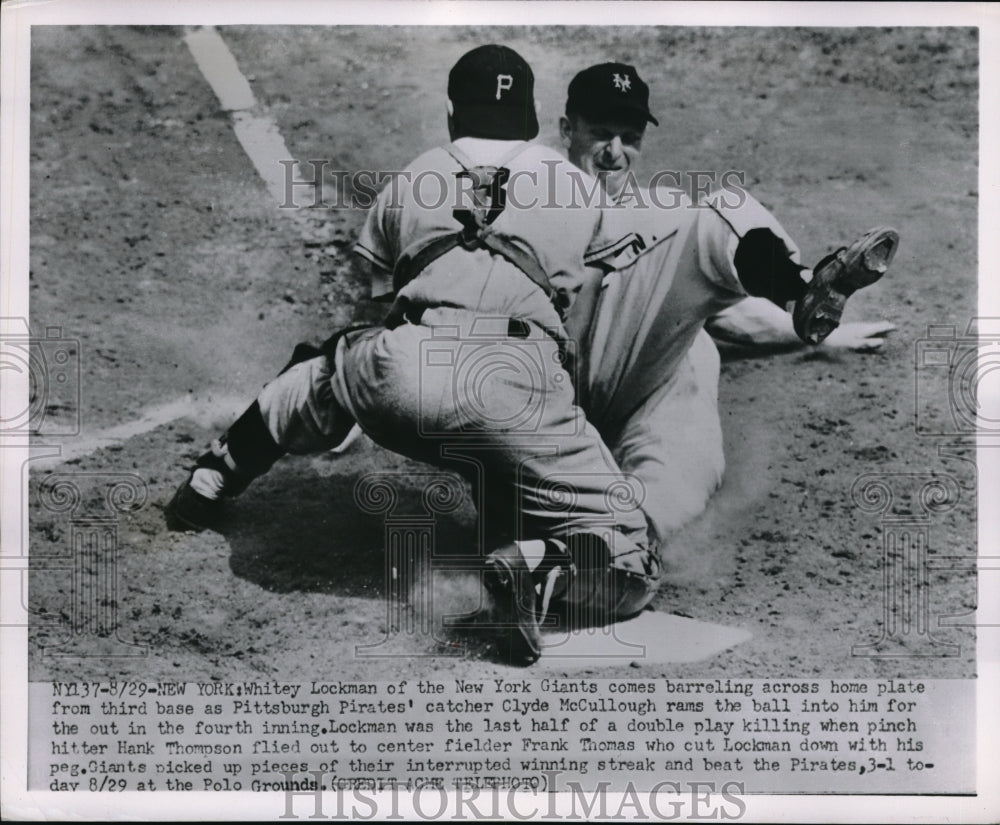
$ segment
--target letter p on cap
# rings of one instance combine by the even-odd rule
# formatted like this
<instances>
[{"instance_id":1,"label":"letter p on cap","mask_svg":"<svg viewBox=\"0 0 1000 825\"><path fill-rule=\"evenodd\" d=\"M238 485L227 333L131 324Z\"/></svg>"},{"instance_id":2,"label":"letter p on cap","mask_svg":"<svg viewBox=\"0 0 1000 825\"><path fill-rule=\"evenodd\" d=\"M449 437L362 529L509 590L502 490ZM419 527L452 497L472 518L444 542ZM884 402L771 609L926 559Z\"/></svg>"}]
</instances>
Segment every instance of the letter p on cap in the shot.
<instances>
[{"instance_id":1,"label":"letter p on cap","mask_svg":"<svg viewBox=\"0 0 1000 825\"><path fill-rule=\"evenodd\" d=\"M501 100L502 92L511 89L513 84L513 79L512 75L506 74L497 74L496 101Z\"/></svg>"}]
</instances>

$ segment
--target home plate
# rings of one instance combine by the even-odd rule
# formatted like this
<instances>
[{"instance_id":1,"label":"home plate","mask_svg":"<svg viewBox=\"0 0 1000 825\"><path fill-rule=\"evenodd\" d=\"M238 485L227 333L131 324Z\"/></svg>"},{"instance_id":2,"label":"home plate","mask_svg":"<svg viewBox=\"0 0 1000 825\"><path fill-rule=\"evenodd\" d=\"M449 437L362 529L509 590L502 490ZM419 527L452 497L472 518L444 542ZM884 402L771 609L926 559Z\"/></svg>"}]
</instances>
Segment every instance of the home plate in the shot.
<instances>
[{"instance_id":1,"label":"home plate","mask_svg":"<svg viewBox=\"0 0 1000 825\"><path fill-rule=\"evenodd\" d=\"M649 610L630 620L597 628L588 628L567 632L542 634L543 654L534 667L560 669L582 667L592 668L603 665L678 663L696 662L710 657L753 638L751 632L742 629Z\"/></svg>"}]
</instances>

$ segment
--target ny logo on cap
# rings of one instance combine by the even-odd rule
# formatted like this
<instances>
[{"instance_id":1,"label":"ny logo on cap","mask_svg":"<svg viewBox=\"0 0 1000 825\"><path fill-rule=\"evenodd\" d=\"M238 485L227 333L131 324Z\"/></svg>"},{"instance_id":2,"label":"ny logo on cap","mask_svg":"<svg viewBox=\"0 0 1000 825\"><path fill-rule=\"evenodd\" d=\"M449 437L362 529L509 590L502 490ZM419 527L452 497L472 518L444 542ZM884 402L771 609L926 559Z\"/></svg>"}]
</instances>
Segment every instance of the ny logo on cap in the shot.
<instances>
[{"instance_id":1,"label":"ny logo on cap","mask_svg":"<svg viewBox=\"0 0 1000 825\"><path fill-rule=\"evenodd\" d=\"M612 77L615 88L623 92L629 91L631 87L631 79L628 74L621 75L615 72Z\"/></svg>"}]
</instances>

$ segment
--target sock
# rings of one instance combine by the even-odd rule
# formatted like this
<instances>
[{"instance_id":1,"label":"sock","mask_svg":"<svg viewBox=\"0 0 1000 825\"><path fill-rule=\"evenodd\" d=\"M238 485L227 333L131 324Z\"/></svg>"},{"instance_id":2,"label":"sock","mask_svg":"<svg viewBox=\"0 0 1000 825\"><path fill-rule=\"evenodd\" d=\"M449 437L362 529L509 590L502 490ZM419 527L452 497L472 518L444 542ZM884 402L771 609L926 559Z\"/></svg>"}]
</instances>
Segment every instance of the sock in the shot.
<instances>
[{"instance_id":1,"label":"sock","mask_svg":"<svg viewBox=\"0 0 1000 825\"><path fill-rule=\"evenodd\" d=\"M258 401L254 402L229 429L226 434L225 441L232 466L245 476L251 478L263 475L286 451L275 442L266 425Z\"/></svg>"},{"instance_id":2,"label":"sock","mask_svg":"<svg viewBox=\"0 0 1000 825\"><path fill-rule=\"evenodd\" d=\"M215 501L222 496L225 486L225 478L222 472L208 467L198 467L192 475L190 486L194 491L205 498Z\"/></svg>"},{"instance_id":3,"label":"sock","mask_svg":"<svg viewBox=\"0 0 1000 825\"><path fill-rule=\"evenodd\" d=\"M789 303L797 301L805 292L812 277L812 271L792 261L785 243L769 229L758 228L748 231L740 240L733 260L740 282L750 296L762 297L783 308Z\"/></svg>"}]
</instances>

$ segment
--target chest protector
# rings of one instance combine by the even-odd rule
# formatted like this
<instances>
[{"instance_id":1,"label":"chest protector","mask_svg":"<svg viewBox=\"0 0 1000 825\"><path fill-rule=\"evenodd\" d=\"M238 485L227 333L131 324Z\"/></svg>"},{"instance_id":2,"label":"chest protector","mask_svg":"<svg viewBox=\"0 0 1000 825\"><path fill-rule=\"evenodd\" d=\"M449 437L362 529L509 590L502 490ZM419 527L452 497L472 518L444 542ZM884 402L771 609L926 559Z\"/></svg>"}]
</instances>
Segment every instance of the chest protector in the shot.
<instances>
[{"instance_id":1,"label":"chest protector","mask_svg":"<svg viewBox=\"0 0 1000 825\"><path fill-rule=\"evenodd\" d=\"M552 299L553 290L548 278L535 256L517 247L506 238L495 233L492 226L506 207L506 184L510 176L510 170L503 166L527 148L527 144L522 144L506 155L495 165L473 165L468 156L453 144L443 147L463 169L457 175L461 189L471 192L471 206L453 209L453 216L462 228L457 232L431 240L414 251L409 251L400 257L393 271L393 287L397 292L435 260L458 246L469 250L486 249L503 257L523 272Z\"/></svg>"}]
</instances>

